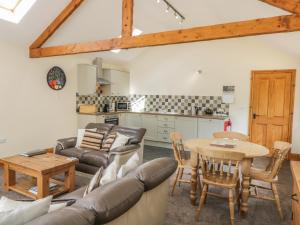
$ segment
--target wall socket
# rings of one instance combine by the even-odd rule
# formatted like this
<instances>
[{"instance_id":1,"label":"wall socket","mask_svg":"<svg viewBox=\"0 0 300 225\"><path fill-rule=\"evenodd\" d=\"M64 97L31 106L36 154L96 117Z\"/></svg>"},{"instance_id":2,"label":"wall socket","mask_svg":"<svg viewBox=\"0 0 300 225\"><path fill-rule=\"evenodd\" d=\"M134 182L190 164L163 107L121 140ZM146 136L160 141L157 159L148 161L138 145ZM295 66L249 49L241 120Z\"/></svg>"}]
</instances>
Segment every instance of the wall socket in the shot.
<instances>
[{"instance_id":1,"label":"wall socket","mask_svg":"<svg viewBox=\"0 0 300 225\"><path fill-rule=\"evenodd\" d=\"M7 139L2 139L4 138L1 139L0 137L0 144L3 144L7 142Z\"/></svg>"}]
</instances>

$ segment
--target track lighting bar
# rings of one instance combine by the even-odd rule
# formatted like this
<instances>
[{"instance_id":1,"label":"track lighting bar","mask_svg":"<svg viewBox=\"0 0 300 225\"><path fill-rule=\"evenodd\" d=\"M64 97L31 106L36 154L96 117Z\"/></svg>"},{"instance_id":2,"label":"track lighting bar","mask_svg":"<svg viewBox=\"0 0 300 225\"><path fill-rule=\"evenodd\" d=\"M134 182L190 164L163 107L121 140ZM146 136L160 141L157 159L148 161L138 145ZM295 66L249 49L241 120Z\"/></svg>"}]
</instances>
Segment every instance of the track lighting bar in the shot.
<instances>
[{"instance_id":1,"label":"track lighting bar","mask_svg":"<svg viewBox=\"0 0 300 225\"><path fill-rule=\"evenodd\" d=\"M167 13L171 11L171 9L174 13L174 15L176 19L180 19L180 23L179 21L180 24L184 22L183 21L186 19L171 3L167 0L156 0L157 2L158 3L163 2L167 5L166 6L165 12Z\"/></svg>"}]
</instances>

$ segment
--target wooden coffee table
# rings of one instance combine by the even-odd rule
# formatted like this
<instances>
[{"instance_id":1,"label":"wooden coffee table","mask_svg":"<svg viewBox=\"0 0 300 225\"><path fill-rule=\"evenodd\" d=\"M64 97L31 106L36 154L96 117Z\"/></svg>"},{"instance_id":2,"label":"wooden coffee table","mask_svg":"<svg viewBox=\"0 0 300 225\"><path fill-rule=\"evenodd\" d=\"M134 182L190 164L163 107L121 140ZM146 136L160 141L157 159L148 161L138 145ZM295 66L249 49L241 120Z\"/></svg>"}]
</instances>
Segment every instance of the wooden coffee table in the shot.
<instances>
[{"instance_id":1,"label":"wooden coffee table","mask_svg":"<svg viewBox=\"0 0 300 225\"><path fill-rule=\"evenodd\" d=\"M49 195L55 196L66 192L70 192L74 190L75 184L75 165L79 160L62 156L51 153L47 153L45 154L39 155L31 157L27 157L18 155L1 159L0 160L0 164L3 163L4 173L4 190L7 191L11 190L17 192L33 199L38 199L43 198ZM65 177L64 181L55 180L51 177L64 173ZM24 178L16 179L16 173L24 174L32 178ZM57 187L53 190L49 191L49 182L57 184ZM28 191L33 186L37 186L37 194L34 194Z\"/></svg>"}]
</instances>

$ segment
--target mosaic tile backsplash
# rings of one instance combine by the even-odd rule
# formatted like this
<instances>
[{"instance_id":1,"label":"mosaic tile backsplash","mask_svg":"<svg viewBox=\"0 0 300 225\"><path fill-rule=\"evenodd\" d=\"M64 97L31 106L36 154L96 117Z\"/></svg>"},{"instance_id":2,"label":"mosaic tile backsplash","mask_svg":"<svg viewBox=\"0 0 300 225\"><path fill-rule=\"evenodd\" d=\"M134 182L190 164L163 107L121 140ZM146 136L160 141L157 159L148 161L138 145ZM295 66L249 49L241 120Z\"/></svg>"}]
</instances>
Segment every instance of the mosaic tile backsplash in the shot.
<instances>
[{"instance_id":1,"label":"mosaic tile backsplash","mask_svg":"<svg viewBox=\"0 0 300 225\"><path fill-rule=\"evenodd\" d=\"M192 113L192 109L195 107L199 107L200 111L203 111L207 108L211 108L215 112L219 112L229 114L229 104L222 103L222 96L194 96L172 95L141 95L119 96L103 96L94 94L96 95L81 96L77 95L76 106L77 112L80 104L96 104L100 113L103 107L106 102L130 102L132 112L133 111L147 111L156 112L161 111L179 113L187 114Z\"/></svg>"}]
</instances>

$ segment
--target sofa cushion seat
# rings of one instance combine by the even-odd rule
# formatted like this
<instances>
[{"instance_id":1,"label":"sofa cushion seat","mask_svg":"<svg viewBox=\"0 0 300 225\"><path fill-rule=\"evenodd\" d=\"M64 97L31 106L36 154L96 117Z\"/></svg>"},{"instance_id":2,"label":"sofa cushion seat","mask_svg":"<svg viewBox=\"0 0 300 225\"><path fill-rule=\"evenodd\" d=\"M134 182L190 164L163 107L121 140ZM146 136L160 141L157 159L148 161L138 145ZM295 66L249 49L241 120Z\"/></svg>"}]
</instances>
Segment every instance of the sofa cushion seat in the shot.
<instances>
[{"instance_id":1,"label":"sofa cushion seat","mask_svg":"<svg viewBox=\"0 0 300 225\"><path fill-rule=\"evenodd\" d=\"M94 150L86 149L81 149L74 147L73 148L69 148L61 150L59 153L61 155L63 155L69 157L74 157L80 160L83 155L83 154L87 153L91 151L92 151Z\"/></svg>"},{"instance_id":2,"label":"sofa cushion seat","mask_svg":"<svg viewBox=\"0 0 300 225\"><path fill-rule=\"evenodd\" d=\"M94 150L93 150L86 152L82 155L80 159L79 159L81 163L83 163L94 166L98 167L102 167L103 165L104 169L107 165L108 161L108 156L106 152L98 151Z\"/></svg>"}]
</instances>

